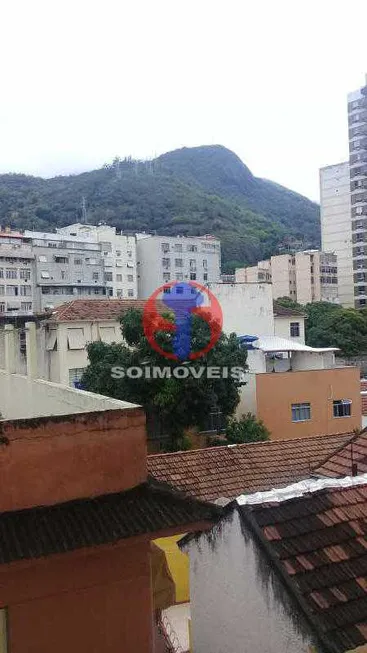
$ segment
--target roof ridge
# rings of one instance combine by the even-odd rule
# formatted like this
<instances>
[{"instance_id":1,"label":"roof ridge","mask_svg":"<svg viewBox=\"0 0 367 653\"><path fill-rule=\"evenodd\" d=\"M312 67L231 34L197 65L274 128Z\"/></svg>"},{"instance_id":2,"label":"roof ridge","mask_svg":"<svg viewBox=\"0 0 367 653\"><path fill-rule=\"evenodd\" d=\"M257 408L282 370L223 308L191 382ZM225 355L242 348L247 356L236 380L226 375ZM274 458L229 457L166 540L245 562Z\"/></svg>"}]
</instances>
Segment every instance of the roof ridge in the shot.
<instances>
[{"instance_id":1,"label":"roof ridge","mask_svg":"<svg viewBox=\"0 0 367 653\"><path fill-rule=\"evenodd\" d=\"M183 454L187 455L199 452L228 449L235 449L239 447L274 445L282 443L294 443L294 444L305 441L317 441L315 440L323 441L326 439L331 439L340 436L350 436L350 440L341 444L339 449L343 449L354 438L362 434L353 435L349 431L332 434L324 434L320 435L306 436L299 438L287 438L276 440L271 440L251 442L247 442L235 444L228 444L217 446L185 450L181 450L173 452L161 452L148 454L148 459L154 458L159 456L162 457L167 457L179 454ZM367 431L367 426L365 430Z\"/></svg>"},{"instance_id":2,"label":"roof ridge","mask_svg":"<svg viewBox=\"0 0 367 653\"><path fill-rule=\"evenodd\" d=\"M360 431L361 432L356 433L345 443L341 445L335 451L330 454L315 467L311 471L315 472L319 469L323 467L332 458L358 439L362 436L363 438L367 436L367 427L366 427Z\"/></svg>"}]
</instances>

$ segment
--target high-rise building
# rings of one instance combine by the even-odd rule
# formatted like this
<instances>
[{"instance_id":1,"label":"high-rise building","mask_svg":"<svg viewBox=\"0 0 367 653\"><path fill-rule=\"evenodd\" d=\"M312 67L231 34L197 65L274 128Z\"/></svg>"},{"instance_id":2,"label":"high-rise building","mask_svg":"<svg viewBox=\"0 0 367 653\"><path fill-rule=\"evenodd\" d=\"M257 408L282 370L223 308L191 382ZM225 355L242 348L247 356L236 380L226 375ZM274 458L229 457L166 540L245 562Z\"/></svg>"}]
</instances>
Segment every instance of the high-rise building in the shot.
<instances>
[{"instance_id":1,"label":"high-rise building","mask_svg":"<svg viewBox=\"0 0 367 653\"><path fill-rule=\"evenodd\" d=\"M34 300L35 276L35 257L29 240L22 234L9 230L0 231L0 314L8 316L23 315L31 315L35 309Z\"/></svg>"},{"instance_id":2,"label":"high-rise building","mask_svg":"<svg viewBox=\"0 0 367 653\"><path fill-rule=\"evenodd\" d=\"M320 173L321 234L323 251L330 251L336 253L338 264L338 294L340 303L345 307L354 307L353 266L351 208L350 181L349 162L342 163L321 168Z\"/></svg>"},{"instance_id":3,"label":"high-rise building","mask_svg":"<svg viewBox=\"0 0 367 653\"><path fill-rule=\"evenodd\" d=\"M144 234L137 234L138 276L138 290L139 298L146 298L158 288L166 283L173 281L196 281L201 284L214 283L220 281L220 266L221 258L220 241L213 236L208 235L194 237L172 236L163 236Z\"/></svg>"},{"instance_id":4,"label":"high-rise building","mask_svg":"<svg viewBox=\"0 0 367 653\"><path fill-rule=\"evenodd\" d=\"M354 303L356 308L364 308L367 304L367 75L366 78L366 85L348 95L349 152L351 207L351 216L353 256Z\"/></svg>"},{"instance_id":5,"label":"high-rise building","mask_svg":"<svg viewBox=\"0 0 367 653\"><path fill-rule=\"evenodd\" d=\"M338 265L337 256L332 252L324 252L317 250L306 250L292 254L285 254L271 257L268 261L260 261L256 266L236 269L236 282L254 283L263 282L268 282L272 284L272 294L274 300L283 297L287 297L301 304L305 304L318 301L338 302Z\"/></svg>"}]
</instances>

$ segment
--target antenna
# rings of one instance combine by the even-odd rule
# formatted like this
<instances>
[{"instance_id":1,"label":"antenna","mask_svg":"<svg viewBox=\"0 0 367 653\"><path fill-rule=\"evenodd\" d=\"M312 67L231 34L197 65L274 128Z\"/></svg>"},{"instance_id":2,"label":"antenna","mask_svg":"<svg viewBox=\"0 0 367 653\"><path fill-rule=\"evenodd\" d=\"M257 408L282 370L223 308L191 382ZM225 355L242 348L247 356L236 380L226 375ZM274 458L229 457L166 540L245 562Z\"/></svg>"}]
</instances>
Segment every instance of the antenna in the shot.
<instances>
[{"instance_id":1,"label":"antenna","mask_svg":"<svg viewBox=\"0 0 367 653\"><path fill-rule=\"evenodd\" d=\"M82 223L84 224L88 224L88 218L86 204L86 200L84 196L82 198L81 209L82 207Z\"/></svg>"}]
</instances>

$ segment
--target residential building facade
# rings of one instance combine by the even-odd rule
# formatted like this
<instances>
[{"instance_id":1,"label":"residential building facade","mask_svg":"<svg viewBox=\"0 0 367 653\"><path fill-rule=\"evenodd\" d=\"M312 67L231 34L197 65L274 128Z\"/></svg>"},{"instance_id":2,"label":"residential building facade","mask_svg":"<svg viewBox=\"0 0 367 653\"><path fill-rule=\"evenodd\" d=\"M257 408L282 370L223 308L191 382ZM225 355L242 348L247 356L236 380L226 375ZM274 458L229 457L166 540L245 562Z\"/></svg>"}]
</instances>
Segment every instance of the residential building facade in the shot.
<instances>
[{"instance_id":1,"label":"residential building facade","mask_svg":"<svg viewBox=\"0 0 367 653\"><path fill-rule=\"evenodd\" d=\"M367 75L366 83L363 87L348 95L349 161L350 178L351 210L352 242L353 246L354 298L355 308L364 308L367 304Z\"/></svg>"},{"instance_id":2,"label":"residential building facade","mask_svg":"<svg viewBox=\"0 0 367 653\"><path fill-rule=\"evenodd\" d=\"M0 231L0 314L8 316L25 315L31 315L36 308L35 303L35 288L36 284L35 267L35 258L32 247L29 240L20 233L7 230L5 231Z\"/></svg>"},{"instance_id":3,"label":"residential building facade","mask_svg":"<svg viewBox=\"0 0 367 653\"><path fill-rule=\"evenodd\" d=\"M320 201L321 235L322 249L325 251L334 252L337 257L338 279L338 293L340 304L345 307L354 307L353 260L351 209L350 176L349 161L338 164L320 168Z\"/></svg>"},{"instance_id":4,"label":"residential building facade","mask_svg":"<svg viewBox=\"0 0 367 653\"><path fill-rule=\"evenodd\" d=\"M261 419L269 430L271 439L275 440L351 432L362 427L362 417L359 367L341 367L336 365L334 348L314 348L284 338L264 336L248 345L244 336L244 344L248 349L248 372L245 376L246 385L242 386L240 401L236 413L238 417L249 412Z\"/></svg>"},{"instance_id":5,"label":"residential building facade","mask_svg":"<svg viewBox=\"0 0 367 653\"><path fill-rule=\"evenodd\" d=\"M216 238L210 235L194 237L174 236L155 236L147 234L137 234L138 282L138 292L139 298L147 298L158 288L172 281L195 281L203 285L220 281L221 256L220 241Z\"/></svg>"},{"instance_id":6,"label":"residential building facade","mask_svg":"<svg viewBox=\"0 0 367 653\"><path fill-rule=\"evenodd\" d=\"M334 253L322 252L318 250L307 250L293 254L284 254L272 257L267 261L260 261L257 265L236 270L236 281L249 283L260 282L267 282L271 284L272 294L274 301L280 297L288 297L297 302L304 305L311 302L321 301L338 302L338 267L337 258Z\"/></svg>"},{"instance_id":7,"label":"residential building facade","mask_svg":"<svg viewBox=\"0 0 367 653\"><path fill-rule=\"evenodd\" d=\"M135 235L127 235L119 233L115 227L102 224L96 226L77 223L63 228L57 229L57 233L64 235L81 238L99 243L104 269L104 278L107 296L119 298L137 298L137 263L136 240Z\"/></svg>"},{"instance_id":8,"label":"residential building facade","mask_svg":"<svg viewBox=\"0 0 367 653\"><path fill-rule=\"evenodd\" d=\"M35 310L39 312L52 309L61 304L78 297L89 296L106 296L106 285L104 277L105 271L103 261L98 243L92 240L58 234L26 231L25 236L30 239L35 259L36 278L35 283Z\"/></svg>"}]
</instances>

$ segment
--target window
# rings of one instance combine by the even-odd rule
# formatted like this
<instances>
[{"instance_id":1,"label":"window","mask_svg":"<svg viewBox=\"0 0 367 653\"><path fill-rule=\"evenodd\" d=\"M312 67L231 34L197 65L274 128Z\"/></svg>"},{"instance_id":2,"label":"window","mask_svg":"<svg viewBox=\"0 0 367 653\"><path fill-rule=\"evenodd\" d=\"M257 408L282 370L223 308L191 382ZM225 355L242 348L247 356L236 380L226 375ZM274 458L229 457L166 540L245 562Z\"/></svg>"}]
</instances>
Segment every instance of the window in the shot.
<instances>
[{"instance_id":1,"label":"window","mask_svg":"<svg viewBox=\"0 0 367 653\"><path fill-rule=\"evenodd\" d=\"M41 271L41 278L44 279L49 279L50 277L50 275L48 271Z\"/></svg>"},{"instance_id":2,"label":"window","mask_svg":"<svg viewBox=\"0 0 367 653\"><path fill-rule=\"evenodd\" d=\"M68 328L67 333L68 349L73 350L77 350L84 349L85 345L84 331L83 328Z\"/></svg>"},{"instance_id":3,"label":"window","mask_svg":"<svg viewBox=\"0 0 367 653\"><path fill-rule=\"evenodd\" d=\"M176 280L179 281L183 281L183 273L176 273Z\"/></svg>"},{"instance_id":4,"label":"window","mask_svg":"<svg viewBox=\"0 0 367 653\"><path fill-rule=\"evenodd\" d=\"M27 312L31 312L32 310L32 302L21 302L21 311Z\"/></svg>"},{"instance_id":5,"label":"window","mask_svg":"<svg viewBox=\"0 0 367 653\"><path fill-rule=\"evenodd\" d=\"M4 313L5 311L5 304L4 302L0 302L0 313Z\"/></svg>"},{"instance_id":6,"label":"window","mask_svg":"<svg viewBox=\"0 0 367 653\"><path fill-rule=\"evenodd\" d=\"M121 260L116 260L116 264L115 262L116 267L123 267L123 261Z\"/></svg>"},{"instance_id":7,"label":"window","mask_svg":"<svg viewBox=\"0 0 367 653\"><path fill-rule=\"evenodd\" d=\"M68 258L63 256L55 256L55 261L56 263L67 264L68 262Z\"/></svg>"},{"instance_id":8,"label":"window","mask_svg":"<svg viewBox=\"0 0 367 653\"><path fill-rule=\"evenodd\" d=\"M11 296L18 296L18 286L11 286L7 285L6 288L6 295Z\"/></svg>"},{"instance_id":9,"label":"window","mask_svg":"<svg viewBox=\"0 0 367 653\"><path fill-rule=\"evenodd\" d=\"M75 258L74 261L74 265L82 265L82 259L78 258Z\"/></svg>"},{"instance_id":10,"label":"window","mask_svg":"<svg viewBox=\"0 0 367 653\"><path fill-rule=\"evenodd\" d=\"M32 287L29 285L23 285L25 286L20 286L20 295L23 296L31 296L32 294Z\"/></svg>"},{"instance_id":11,"label":"window","mask_svg":"<svg viewBox=\"0 0 367 653\"><path fill-rule=\"evenodd\" d=\"M120 250L116 250L116 256L120 257L121 255L121 251Z\"/></svg>"},{"instance_id":12,"label":"window","mask_svg":"<svg viewBox=\"0 0 367 653\"><path fill-rule=\"evenodd\" d=\"M6 279L17 279L17 271L18 270L10 268L12 269L6 269Z\"/></svg>"},{"instance_id":13,"label":"window","mask_svg":"<svg viewBox=\"0 0 367 653\"><path fill-rule=\"evenodd\" d=\"M38 257L39 262L45 263L46 261L47 263L47 257L43 255L42 255Z\"/></svg>"},{"instance_id":14,"label":"window","mask_svg":"<svg viewBox=\"0 0 367 653\"><path fill-rule=\"evenodd\" d=\"M183 251L183 247L182 244L175 244L174 249L177 252L181 252Z\"/></svg>"},{"instance_id":15,"label":"window","mask_svg":"<svg viewBox=\"0 0 367 653\"><path fill-rule=\"evenodd\" d=\"M134 297L134 290L132 289L128 289L128 297Z\"/></svg>"},{"instance_id":16,"label":"window","mask_svg":"<svg viewBox=\"0 0 367 653\"><path fill-rule=\"evenodd\" d=\"M187 251L192 252L197 252L197 245L194 245L192 244L187 246Z\"/></svg>"},{"instance_id":17,"label":"window","mask_svg":"<svg viewBox=\"0 0 367 653\"><path fill-rule=\"evenodd\" d=\"M169 258L162 258L162 266L165 270L166 269L170 268L170 264L171 262Z\"/></svg>"},{"instance_id":18,"label":"window","mask_svg":"<svg viewBox=\"0 0 367 653\"><path fill-rule=\"evenodd\" d=\"M61 279L64 280L65 278L65 273L66 275L65 271L61 271L60 275L61 273Z\"/></svg>"},{"instance_id":19,"label":"window","mask_svg":"<svg viewBox=\"0 0 367 653\"><path fill-rule=\"evenodd\" d=\"M209 274L205 273L203 275L203 280L206 281L208 280L208 275Z\"/></svg>"},{"instance_id":20,"label":"window","mask_svg":"<svg viewBox=\"0 0 367 653\"><path fill-rule=\"evenodd\" d=\"M73 368L69 369L69 385L72 386L76 387L79 385L83 375L85 368Z\"/></svg>"},{"instance_id":21,"label":"window","mask_svg":"<svg viewBox=\"0 0 367 653\"><path fill-rule=\"evenodd\" d=\"M299 403L297 404L292 404L291 408L292 414L292 422L306 421L311 419L311 407L310 403Z\"/></svg>"},{"instance_id":22,"label":"window","mask_svg":"<svg viewBox=\"0 0 367 653\"><path fill-rule=\"evenodd\" d=\"M163 273L163 281L166 282L170 281L170 277L171 277L170 273Z\"/></svg>"},{"instance_id":23,"label":"window","mask_svg":"<svg viewBox=\"0 0 367 653\"><path fill-rule=\"evenodd\" d=\"M208 266L208 261L205 259L203 259L203 266L204 270L207 270Z\"/></svg>"},{"instance_id":24,"label":"window","mask_svg":"<svg viewBox=\"0 0 367 653\"><path fill-rule=\"evenodd\" d=\"M120 298L123 296L123 290L121 289L117 289L116 294L117 297Z\"/></svg>"},{"instance_id":25,"label":"window","mask_svg":"<svg viewBox=\"0 0 367 653\"><path fill-rule=\"evenodd\" d=\"M58 245L57 242L48 242L47 245L48 247L53 248L57 248Z\"/></svg>"},{"instance_id":26,"label":"window","mask_svg":"<svg viewBox=\"0 0 367 653\"><path fill-rule=\"evenodd\" d=\"M333 415L335 418L342 417L350 417L351 415L351 407L352 403L351 400L335 400L337 401L333 401Z\"/></svg>"},{"instance_id":27,"label":"window","mask_svg":"<svg viewBox=\"0 0 367 653\"><path fill-rule=\"evenodd\" d=\"M101 341L110 344L114 342L116 342L116 336L115 327L111 326L107 326L107 327L100 326L99 329L99 334Z\"/></svg>"},{"instance_id":28,"label":"window","mask_svg":"<svg viewBox=\"0 0 367 653\"><path fill-rule=\"evenodd\" d=\"M299 337L300 335L300 323L298 322L291 322L290 325L290 336L293 337Z\"/></svg>"},{"instance_id":29,"label":"window","mask_svg":"<svg viewBox=\"0 0 367 653\"><path fill-rule=\"evenodd\" d=\"M190 280L196 280L196 273L190 273Z\"/></svg>"},{"instance_id":30,"label":"window","mask_svg":"<svg viewBox=\"0 0 367 653\"><path fill-rule=\"evenodd\" d=\"M132 256L132 250L127 250L127 255L130 259Z\"/></svg>"},{"instance_id":31,"label":"window","mask_svg":"<svg viewBox=\"0 0 367 653\"><path fill-rule=\"evenodd\" d=\"M181 258L177 258L179 259L175 259L175 267L183 267L183 259Z\"/></svg>"},{"instance_id":32,"label":"window","mask_svg":"<svg viewBox=\"0 0 367 653\"><path fill-rule=\"evenodd\" d=\"M126 262L128 263L126 264L128 268L134 268L134 263L130 262Z\"/></svg>"},{"instance_id":33,"label":"window","mask_svg":"<svg viewBox=\"0 0 367 653\"><path fill-rule=\"evenodd\" d=\"M196 260L194 259L190 259L190 270L196 270Z\"/></svg>"},{"instance_id":34,"label":"window","mask_svg":"<svg viewBox=\"0 0 367 653\"><path fill-rule=\"evenodd\" d=\"M93 272L92 275L92 279L96 281L98 281L99 277L99 273L97 272Z\"/></svg>"},{"instance_id":35,"label":"window","mask_svg":"<svg viewBox=\"0 0 367 653\"><path fill-rule=\"evenodd\" d=\"M161 249L163 253L165 253L169 252L170 248L169 243L162 243L161 245Z\"/></svg>"},{"instance_id":36,"label":"window","mask_svg":"<svg viewBox=\"0 0 367 653\"><path fill-rule=\"evenodd\" d=\"M1 267L0 270L0 278L4 278L4 271Z\"/></svg>"},{"instance_id":37,"label":"window","mask_svg":"<svg viewBox=\"0 0 367 653\"><path fill-rule=\"evenodd\" d=\"M164 294L170 294L171 292L171 288L169 287L165 287L163 290Z\"/></svg>"},{"instance_id":38,"label":"window","mask_svg":"<svg viewBox=\"0 0 367 653\"><path fill-rule=\"evenodd\" d=\"M127 276L127 281L130 282L134 282L134 276L130 274L128 275Z\"/></svg>"},{"instance_id":39,"label":"window","mask_svg":"<svg viewBox=\"0 0 367 653\"><path fill-rule=\"evenodd\" d=\"M112 272L105 272L104 275L104 280L108 282L112 282L113 278L112 276Z\"/></svg>"},{"instance_id":40,"label":"window","mask_svg":"<svg viewBox=\"0 0 367 653\"><path fill-rule=\"evenodd\" d=\"M121 283L122 281L122 274L116 274L116 281Z\"/></svg>"},{"instance_id":41,"label":"window","mask_svg":"<svg viewBox=\"0 0 367 653\"><path fill-rule=\"evenodd\" d=\"M0 288L0 296L4 296L5 294L5 289L4 285L1 285Z\"/></svg>"},{"instance_id":42,"label":"window","mask_svg":"<svg viewBox=\"0 0 367 653\"><path fill-rule=\"evenodd\" d=\"M31 274L30 270L26 269L21 269L20 272L20 279L29 280L31 276Z\"/></svg>"}]
</instances>

